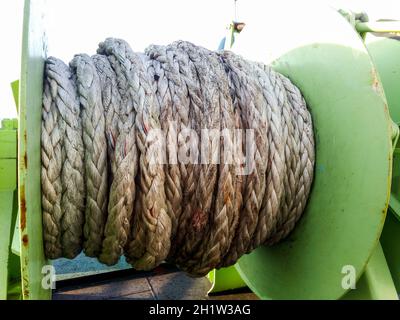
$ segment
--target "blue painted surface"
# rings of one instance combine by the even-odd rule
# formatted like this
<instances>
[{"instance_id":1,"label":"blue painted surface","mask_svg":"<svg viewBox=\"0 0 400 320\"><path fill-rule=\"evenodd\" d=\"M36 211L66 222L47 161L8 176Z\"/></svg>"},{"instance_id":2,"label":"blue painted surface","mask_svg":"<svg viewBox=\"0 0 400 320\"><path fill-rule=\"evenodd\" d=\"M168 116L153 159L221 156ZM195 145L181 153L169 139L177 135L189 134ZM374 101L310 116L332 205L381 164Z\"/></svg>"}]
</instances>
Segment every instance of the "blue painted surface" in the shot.
<instances>
[{"instance_id":1,"label":"blue painted surface","mask_svg":"<svg viewBox=\"0 0 400 320\"><path fill-rule=\"evenodd\" d=\"M131 268L131 266L126 262L125 257L121 257L120 261L116 265L112 266L108 266L101 263L95 258L87 257L83 252L75 258L71 260L69 259L61 258L53 261L53 266L55 267L57 276L58 275L76 273L96 272L105 271L113 271Z\"/></svg>"}]
</instances>

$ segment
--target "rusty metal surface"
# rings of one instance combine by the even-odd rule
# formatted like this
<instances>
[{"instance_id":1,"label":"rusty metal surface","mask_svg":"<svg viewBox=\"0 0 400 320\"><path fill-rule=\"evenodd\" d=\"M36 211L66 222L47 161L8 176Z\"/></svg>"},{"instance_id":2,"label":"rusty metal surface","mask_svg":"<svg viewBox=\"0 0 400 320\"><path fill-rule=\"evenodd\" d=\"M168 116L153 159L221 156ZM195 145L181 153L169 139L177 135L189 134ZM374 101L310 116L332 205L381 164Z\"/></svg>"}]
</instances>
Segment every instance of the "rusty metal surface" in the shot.
<instances>
[{"instance_id":1,"label":"rusty metal surface","mask_svg":"<svg viewBox=\"0 0 400 320\"><path fill-rule=\"evenodd\" d=\"M45 5L44 0L25 0L23 34L23 40L19 89L18 158L18 177L21 247L21 270L23 299L49 299L51 295L50 290L42 287L42 267L50 263L44 257L42 237L40 166L40 130L42 101L44 60L46 53L46 44L44 31L43 16Z\"/></svg>"}]
</instances>

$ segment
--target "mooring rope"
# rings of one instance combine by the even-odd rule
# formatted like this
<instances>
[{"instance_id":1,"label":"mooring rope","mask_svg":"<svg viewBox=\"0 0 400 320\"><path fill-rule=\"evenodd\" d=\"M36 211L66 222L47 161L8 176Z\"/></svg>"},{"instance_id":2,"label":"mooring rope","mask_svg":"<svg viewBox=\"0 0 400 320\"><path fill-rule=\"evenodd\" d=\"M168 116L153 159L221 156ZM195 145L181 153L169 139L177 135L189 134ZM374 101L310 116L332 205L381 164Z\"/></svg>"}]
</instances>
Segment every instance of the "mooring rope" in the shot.
<instances>
[{"instance_id":1,"label":"mooring rope","mask_svg":"<svg viewBox=\"0 0 400 320\"><path fill-rule=\"evenodd\" d=\"M290 80L263 64L249 61L229 51L216 52L182 41L165 46L152 45L143 53L135 53L124 40L109 38L100 44L96 55L91 57L85 54L76 55L69 66L55 58L48 58L45 69L42 120L42 199L45 255L52 260L61 257L73 258L82 251L108 265L114 265L123 254L135 269L150 270L166 260L192 275L201 276L213 269L232 265L243 255L264 244L271 245L280 241L290 233L304 210L313 180L314 160L314 144L311 115L299 90Z\"/></svg>"}]
</instances>

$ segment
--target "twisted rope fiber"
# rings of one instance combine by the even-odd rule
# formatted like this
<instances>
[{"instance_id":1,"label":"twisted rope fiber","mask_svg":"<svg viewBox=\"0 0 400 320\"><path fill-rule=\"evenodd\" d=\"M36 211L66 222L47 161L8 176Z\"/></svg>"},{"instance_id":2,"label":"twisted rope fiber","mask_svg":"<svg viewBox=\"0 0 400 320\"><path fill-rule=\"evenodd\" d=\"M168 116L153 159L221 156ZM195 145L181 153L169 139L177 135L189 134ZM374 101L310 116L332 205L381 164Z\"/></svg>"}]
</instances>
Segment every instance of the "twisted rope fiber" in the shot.
<instances>
[{"instance_id":1,"label":"twisted rope fiber","mask_svg":"<svg viewBox=\"0 0 400 320\"><path fill-rule=\"evenodd\" d=\"M56 258L62 256L69 258L75 257L81 250L82 246L84 199L85 189L84 178L84 150L82 138L82 128L80 114L80 109L75 76L69 67L59 60L53 58L49 58L46 65L46 78L44 88L44 100L42 129L42 145L47 147L42 148L42 155L43 163L41 176L45 182L55 181L54 186L43 182L43 200L45 231L44 230L45 247L49 258Z\"/></svg>"},{"instance_id":2,"label":"twisted rope fiber","mask_svg":"<svg viewBox=\"0 0 400 320\"><path fill-rule=\"evenodd\" d=\"M110 265L116 264L123 253L128 239L131 226L131 218L133 210L136 190L134 180L136 176L138 164L137 163L138 156L137 151L135 123L137 111L134 105L133 97L135 94L131 88L133 70L131 70L133 66L131 61L132 51L129 46L123 40L105 39L107 40L99 45L98 54L106 56L110 63L111 68L115 73L117 88L119 95L115 100L119 102L118 115L114 120L118 122L113 126L118 126L118 135L113 137L113 144L114 152L111 157L112 165L112 182L110 187L110 191L107 222L106 222L101 255L100 253L99 260L104 263Z\"/></svg>"},{"instance_id":3,"label":"twisted rope fiber","mask_svg":"<svg viewBox=\"0 0 400 320\"><path fill-rule=\"evenodd\" d=\"M82 131L84 146L84 155L86 194L85 221L84 228L84 242L83 247L86 255L93 257L97 257L101 250L102 238L107 212L108 193L107 172L107 146L105 132L105 121L101 97L100 84L100 80L93 62L88 55L77 55L70 64L77 77L78 91L81 105Z\"/></svg>"},{"instance_id":4,"label":"twisted rope fiber","mask_svg":"<svg viewBox=\"0 0 400 320\"><path fill-rule=\"evenodd\" d=\"M167 260L193 276L201 276L213 269L232 265L243 255L264 244L272 245L282 240L292 231L305 208L312 183L315 158L312 119L300 91L285 77L260 63L248 61L230 51L213 52L188 42L178 41L166 46L152 45L143 53L135 53L124 40L109 38L100 44L96 56L76 55L69 67L56 58L49 58L46 62L42 114L42 199L45 253L48 258L74 257L83 249L85 253L108 265L114 265L123 254L135 269L148 270Z\"/></svg>"}]
</instances>

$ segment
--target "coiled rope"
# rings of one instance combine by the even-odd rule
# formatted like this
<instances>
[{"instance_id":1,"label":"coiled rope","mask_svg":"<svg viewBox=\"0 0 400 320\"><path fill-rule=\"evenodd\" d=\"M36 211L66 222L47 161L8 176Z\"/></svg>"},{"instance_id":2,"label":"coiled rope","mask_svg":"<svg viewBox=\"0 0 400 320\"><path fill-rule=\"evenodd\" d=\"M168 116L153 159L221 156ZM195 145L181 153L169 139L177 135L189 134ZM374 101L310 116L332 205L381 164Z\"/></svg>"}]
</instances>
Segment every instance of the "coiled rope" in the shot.
<instances>
[{"instance_id":1,"label":"coiled rope","mask_svg":"<svg viewBox=\"0 0 400 320\"><path fill-rule=\"evenodd\" d=\"M50 58L46 61L42 116L42 199L45 255L52 260L61 257L73 258L82 251L108 265L116 264L123 254L135 269L150 270L166 260L195 276L202 276L212 269L232 265L243 255L264 244L271 245L286 237L294 227L304 210L313 180L314 143L311 117L300 91L285 77L262 64L248 61L229 51L215 52L181 41L165 46L151 45L143 54L135 53L124 40L109 38L99 45L98 53L91 57L84 54L76 55L68 66L56 58Z\"/></svg>"}]
</instances>

